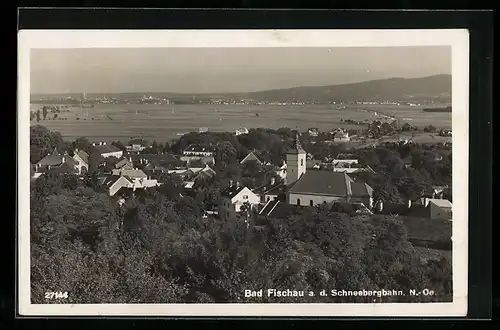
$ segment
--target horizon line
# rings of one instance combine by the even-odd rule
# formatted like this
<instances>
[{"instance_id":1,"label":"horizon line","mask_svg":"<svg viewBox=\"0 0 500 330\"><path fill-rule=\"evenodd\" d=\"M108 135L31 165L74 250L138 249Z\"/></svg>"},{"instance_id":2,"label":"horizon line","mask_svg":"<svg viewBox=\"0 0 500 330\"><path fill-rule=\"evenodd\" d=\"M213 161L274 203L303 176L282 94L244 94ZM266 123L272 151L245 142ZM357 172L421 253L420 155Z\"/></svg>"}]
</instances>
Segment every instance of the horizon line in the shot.
<instances>
[{"instance_id":1,"label":"horizon line","mask_svg":"<svg viewBox=\"0 0 500 330\"><path fill-rule=\"evenodd\" d=\"M76 92L60 92L38 93L30 93L30 96L37 95L57 95L80 94L143 94L152 93L156 94L160 93L171 94L176 94L181 96L186 95L202 95L225 94L225 95L238 94L259 93L272 91L287 90L299 88L306 88L329 87L345 85L351 85L371 82L388 80L399 79L409 80L429 78L439 76L452 76L452 73L440 73L432 75L407 78L399 77L382 78L378 79L364 80L356 82L344 83L329 85L304 85L291 87L277 88L241 92L174 92L162 91L154 92L150 91L120 92L82 92L84 91Z\"/></svg>"}]
</instances>

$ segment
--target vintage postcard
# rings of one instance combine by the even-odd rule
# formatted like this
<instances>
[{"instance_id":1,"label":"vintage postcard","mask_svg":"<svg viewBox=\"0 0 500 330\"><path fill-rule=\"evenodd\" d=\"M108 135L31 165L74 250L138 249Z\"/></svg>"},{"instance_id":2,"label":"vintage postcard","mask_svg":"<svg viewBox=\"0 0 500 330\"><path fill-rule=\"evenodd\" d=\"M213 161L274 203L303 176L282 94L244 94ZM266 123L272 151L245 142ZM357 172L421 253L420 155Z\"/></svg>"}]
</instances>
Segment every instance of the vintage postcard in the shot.
<instances>
[{"instance_id":1,"label":"vintage postcard","mask_svg":"<svg viewBox=\"0 0 500 330\"><path fill-rule=\"evenodd\" d=\"M21 30L19 34L18 161L18 312L24 316L330 316L465 316L467 312L468 248L468 160L469 36L467 30L265 30L144 31Z\"/></svg>"}]
</instances>

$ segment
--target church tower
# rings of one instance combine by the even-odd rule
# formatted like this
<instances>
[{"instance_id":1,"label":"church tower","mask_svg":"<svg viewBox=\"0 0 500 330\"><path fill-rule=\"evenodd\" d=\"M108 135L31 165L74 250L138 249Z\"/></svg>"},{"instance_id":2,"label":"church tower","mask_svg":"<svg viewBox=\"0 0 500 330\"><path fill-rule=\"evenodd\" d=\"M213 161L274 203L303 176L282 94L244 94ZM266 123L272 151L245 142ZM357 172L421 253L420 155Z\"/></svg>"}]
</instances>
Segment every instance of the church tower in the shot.
<instances>
[{"instance_id":1,"label":"church tower","mask_svg":"<svg viewBox=\"0 0 500 330\"><path fill-rule=\"evenodd\" d=\"M287 169L286 170L286 184L290 184L298 180L306 171L306 152L301 146L299 138L299 134L297 132L296 138L295 145L287 151L286 160Z\"/></svg>"}]
</instances>

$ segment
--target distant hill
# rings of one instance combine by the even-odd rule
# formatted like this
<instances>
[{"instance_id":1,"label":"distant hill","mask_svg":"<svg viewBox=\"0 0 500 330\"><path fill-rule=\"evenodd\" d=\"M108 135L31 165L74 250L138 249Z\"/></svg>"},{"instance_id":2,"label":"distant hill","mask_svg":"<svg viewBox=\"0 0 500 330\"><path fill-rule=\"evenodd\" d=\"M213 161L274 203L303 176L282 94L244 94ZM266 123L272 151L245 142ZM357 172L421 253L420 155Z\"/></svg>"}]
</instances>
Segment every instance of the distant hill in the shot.
<instances>
[{"instance_id":1,"label":"distant hill","mask_svg":"<svg viewBox=\"0 0 500 330\"><path fill-rule=\"evenodd\" d=\"M258 101L346 101L367 101L388 100L392 101L405 100L423 100L436 99L446 101L451 101L451 75L443 74L420 78L393 78L367 81L356 83L325 86L293 87L295 88L269 90L245 93L217 93L205 94L157 93L142 92L138 93L88 93L88 97L92 97L105 95L109 97L139 98L145 95L160 96L172 99L183 99L195 97L199 99L218 98L250 99ZM59 94L59 96L80 98L83 94ZM34 99L47 95L33 95Z\"/></svg>"},{"instance_id":2,"label":"distant hill","mask_svg":"<svg viewBox=\"0 0 500 330\"><path fill-rule=\"evenodd\" d=\"M294 99L298 101L308 101L312 100L323 101L368 101L383 100L434 99L451 99L451 75L437 75L428 77L407 79L401 78L394 78L347 84L315 87L298 87L286 89L272 90L241 94L237 94L251 99L266 101L279 100L289 100Z\"/></svg>"}]
</instances>

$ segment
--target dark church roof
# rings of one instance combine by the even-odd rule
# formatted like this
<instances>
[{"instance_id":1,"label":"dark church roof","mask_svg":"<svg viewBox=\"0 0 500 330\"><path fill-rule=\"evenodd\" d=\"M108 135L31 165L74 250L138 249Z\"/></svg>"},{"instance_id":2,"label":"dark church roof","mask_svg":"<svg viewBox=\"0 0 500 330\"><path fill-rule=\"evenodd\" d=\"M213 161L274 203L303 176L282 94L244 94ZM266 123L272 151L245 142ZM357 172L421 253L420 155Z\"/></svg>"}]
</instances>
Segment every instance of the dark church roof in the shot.
<instances>
[{"instance_id":1,"label":"dark church roof","mask_svg":"<svg viewBox=\"0 0 500 330\"><path fill-rule=\"evenodd\" d=\"M318 194L322 195L345 196L351 195L351 190L350 183L354 181L346 174L332 171L312 170L305 173L294 183L289 192L299 194Z\"/></svg>"}]
</instances>

